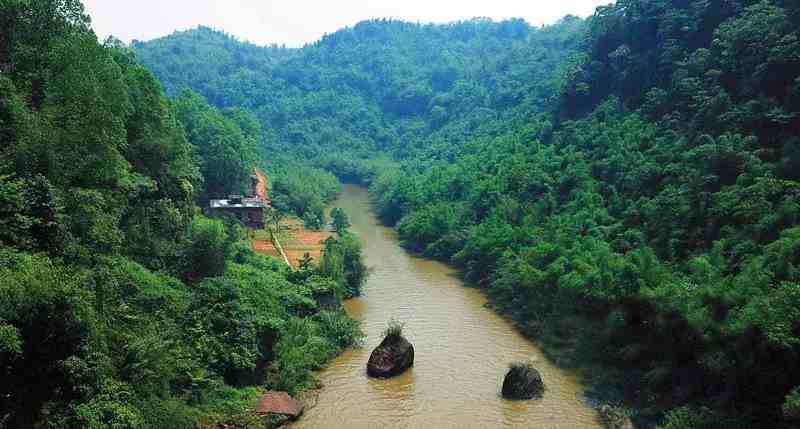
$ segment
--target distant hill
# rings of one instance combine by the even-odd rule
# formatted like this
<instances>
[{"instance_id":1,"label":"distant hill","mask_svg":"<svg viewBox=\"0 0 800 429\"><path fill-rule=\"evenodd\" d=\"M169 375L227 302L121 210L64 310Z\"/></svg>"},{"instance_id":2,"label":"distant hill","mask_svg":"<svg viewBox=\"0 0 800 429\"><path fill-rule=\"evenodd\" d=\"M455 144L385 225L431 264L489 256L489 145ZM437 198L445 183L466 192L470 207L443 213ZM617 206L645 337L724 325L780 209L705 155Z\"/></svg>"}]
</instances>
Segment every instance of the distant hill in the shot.
<instances>
[{"instance_id":1,"label":"distant hill","mask_svg":"<svg viewBox=\"0 0 800 429\"><path fill-rule=\"evenodd\" d=\"M363 158L374 156L376 149L399 155L409 151L411 144L435 135L462 134L489 121L513 112L528 115L549 110L556 100L559 70L576 51L585 22L576 18L567 18L553 26L537 29L520 20L497 22L481 19L444 25L425 25L389 20L366 21L324 37L319 41L299 49L263 48L242 42L204 27L144 43L134 43L134 49L140 61L157 75L169 93L174 95L184 86L202 94L217 107L245 107L256 113L271 141L292 146L308 158L330 158L332 148Z\"/></svg>"},{"instance_id":2,"label":"distant hill","mask_svg":"<svg viewBox=\"0 0 800 429\"><path fill-rule=\"evenodd\" d=\"M177 96L183 87L191 87L207 96L211 95L213 89L218 87L223 79L227 79L243 70L265 70L295 56L299 50L276 46L262 47L240 41L231 36L207 27L201 26L193 30L175 33L167 37L145 43L133 40L132 45L140 61L148 66L160 79L169 96Z\"/></svg>"}]
</instances>

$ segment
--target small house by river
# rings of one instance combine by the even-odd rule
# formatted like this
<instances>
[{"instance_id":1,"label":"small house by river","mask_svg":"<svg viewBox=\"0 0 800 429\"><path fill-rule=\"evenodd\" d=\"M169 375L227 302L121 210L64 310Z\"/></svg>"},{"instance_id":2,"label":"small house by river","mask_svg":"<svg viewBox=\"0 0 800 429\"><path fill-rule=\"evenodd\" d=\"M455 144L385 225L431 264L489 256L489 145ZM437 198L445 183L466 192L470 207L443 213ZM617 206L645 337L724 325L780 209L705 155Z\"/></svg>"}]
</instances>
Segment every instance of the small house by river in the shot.
<instances>
[{"instance_id":1,"label":"small house by river","mask_svg":"<svg viewBox=\"0 0 800 429\"><path fill-rule=\"evenodd\" d=\"M233 216L250 228L260 229L264 228L264 209L270 207L268 202L256 197L250 197L246 198L239 195L232 195L227 199L210 200L210 209L212 214L229 214Z\"/></svg>"},{"instance_id":2,"label":"small house by river","mask_svg":"<svg viewBox=\"0 0 800 429\"><path fill-rule=\"evenodd\" d=\"M266 176L257 169L251 178L250 196L246 197L239 195L231 195L226 199L215 199L210 201L209 208L211 215L229 214L243 223L248 227L256 229L261 229L265 227L264 216L264 209L271 209L271 201L267 195L267 189Z\"/></svg>"}]
</instances>

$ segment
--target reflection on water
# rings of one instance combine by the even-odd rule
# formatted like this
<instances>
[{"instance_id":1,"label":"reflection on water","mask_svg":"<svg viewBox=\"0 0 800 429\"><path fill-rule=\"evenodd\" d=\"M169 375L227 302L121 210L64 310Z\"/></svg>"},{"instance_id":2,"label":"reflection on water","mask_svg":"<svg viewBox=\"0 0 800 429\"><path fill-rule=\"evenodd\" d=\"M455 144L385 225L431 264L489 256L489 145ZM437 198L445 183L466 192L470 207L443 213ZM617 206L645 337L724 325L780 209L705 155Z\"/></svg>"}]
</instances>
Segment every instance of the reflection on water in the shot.
<instances>
[{"instance_id":1,"label":"reflection on water","mask_svg":"<svg viewBox=\"0 0 800 429\"><path fill-rule=\"evenodd\" d=\"M345 209L357 234L362 241L367 264L372 271L361 297L344 303L349 316L362 321L362 327L367 335L364 349L346 351L318 375L324 386L316 403L292 428L486 428L499 427L522 428L599 428L596 414L583 400L580 385L575 377L550 365L536 346L516 332L509 323L484 306L486 299L478 290L464 287L452 269L443 264L411 256L401 248L392 230L381 226L370 212L366 190L346 185L336 205ZM393 317L406 323L405 334L415 348L415 363L413 369L398 377L385 380L367 378L365 367L370 351L379 344L387 321ZM530 401L510 401L500 398L499 392L508 362L533 359L545 382L547 389L542 399Z\"/></svg>"}]
</instances>

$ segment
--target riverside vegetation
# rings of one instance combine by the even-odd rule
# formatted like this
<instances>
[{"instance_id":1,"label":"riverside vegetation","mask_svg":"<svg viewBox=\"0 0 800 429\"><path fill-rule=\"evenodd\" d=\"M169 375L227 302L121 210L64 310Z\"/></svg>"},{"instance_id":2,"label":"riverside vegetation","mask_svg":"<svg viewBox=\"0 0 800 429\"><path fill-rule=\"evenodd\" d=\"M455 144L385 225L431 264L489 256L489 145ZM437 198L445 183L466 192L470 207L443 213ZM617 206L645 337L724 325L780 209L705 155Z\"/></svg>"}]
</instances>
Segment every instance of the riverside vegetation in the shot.
<instances>
[{"instance_id":1,"label":"riverside vegetation","mask_svg":"<svg viewBox=\"0 0 800 429\"><path fill-rule=\"evenodd\" d=\"M800 145L800 3L789 0L619 0L584 20L568 17L554 25L536 29L519 20L499 22L476 20L445 25L423 25L392 21L368 21L329 35L301 49L251 46L205 27L133 46L138 56L161 79L170 94L188 85L217 106L249 108L271 138L268 143L345 179L370 184L378 214L397 229L408 248L457 265L468 279L485 290L498 310L514 319L522 331L537 339L560 365L581 367L591 380L590 394L632 408L635 423L670 428L793 427L800 417Z\"/></svg>"},{"instance_id":2,"label":"riverside vegetation","mask_svg":"<svg viewBox=\"0 0 800 429\"><path fill-rule=\"evenodd\" d=\"M169 101L155 77L137 62L134 53L113 38L100 45L78 0L4 0L0 4L0 298L0 427L103 428L196 428L228 423L241 427L264 427L265 422L250 413L262 386L293 392L315 385L310 372L359 339L358 325L339 311L319 311L314 296L320 290L335 292L339 298L357 293L363 278L351 275L357 241L350 239L326 264L325 274L312 267L292 273L279 261L253 253L242 228L233 220L204 218L199 209L212 197L241 191L255 164L262 163L261 127L253 115L241 109L216 109L190 90ZM283 193L277 200L281 209L294 211L310 203L315 211L336 193L336 180L329 174L313 173L308 181L286 174L276 184Z\"/></svg>"},{"instance_id":3,"label":"riverside vegetation","mask_svg":"<svg viewBox=\"0 0 800 429\"><path fill-rule=\"evenodd\" d=\"M194 205L213 193L238 187L251 157L271 174L274 206L314 222L336 191L338 179L369 184L377 211L412 250L453 263L561 365L578 367L589 377L590 395L627 407L638 425L668 428L795 427L800 416L800 3L792 0L619 0L584 20L569 16L552 26L534 28L520 20L497 22L481 19L444 25L425 25L383 20L361 22L299 49L254 46L204 27L126 48L114 41L98 45L77 2L6 0L0 10L0 104L3 272L0 289L13 299L0 302L0 357L5 380L28 368L42 382L2 385L0 420L23 424L44 418L76 427L113 421L120 427L230 413L253 391L241 387L262 357L274 382L292 388L338 346L329 334L352 325L342 316L307 316L308 297L283 270L249 269L271 265L231 238L237 228L196 215ZM272 283L273 301L251 290ZM215 319L219 311L241 312L243 317ZM316 273L306 273L303 282L326 282ZM171 102L137 58L161 81ZM186 335L188 325L204 335Z\"/></svg>"}]
</instances>

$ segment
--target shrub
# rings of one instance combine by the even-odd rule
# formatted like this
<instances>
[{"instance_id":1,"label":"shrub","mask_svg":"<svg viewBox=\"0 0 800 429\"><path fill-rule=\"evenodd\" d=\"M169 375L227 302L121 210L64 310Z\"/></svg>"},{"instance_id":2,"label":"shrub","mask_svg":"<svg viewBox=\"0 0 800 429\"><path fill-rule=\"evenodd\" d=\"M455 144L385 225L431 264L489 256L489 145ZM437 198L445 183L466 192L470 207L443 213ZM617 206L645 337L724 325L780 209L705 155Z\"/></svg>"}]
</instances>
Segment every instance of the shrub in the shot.
<instances>
[{"instance_id":1,"label":"shrub","mask_svg":"<svg viewBox=\"0 0 800 429\"><path fill-rule=\"evenodd\" d=\"M403 331L405 324L395 319L391 319L387 324L387 328L383 332L385 338L402 338Z\"/></svg>"},{"instance_id":2,"label":"shrub","mask_svg":"<svg viewBox=\"0 0 800 429\"><path fill-rule=\"evenodd\" d=\"M339 233L345 232L351 225L348 217L346 213L343 209L337 207L331 210L330 215L332 221L331 226Z\"/></svg>"},{"instance_id":3,"label":"shrub","mask_svg":"<svg viewBox=\"0 0 800 429\"><path fill-rule=\"evenodd\" d=\"M293 317L286 322L280 332L280 339L274 348L276 358L271 365L267 383L271 389L285 391L293 395L299 390L315 387L315 383L310 371L320 369L326 361L334 356L338 350L335 345L320 335L320 331L318 325L310 320Z\"/></svg>"},{"instance_id":4,"label":"shrub","mask_svg":"<svg viewBox=\"0 0 800 429\"><path fill-rule=\"evenodd\" d=\"M304 223L305 228L312 230L321 230L324 224L324 222L318 215L314 213L309 211L304 214L302 219Z\"/></svg>"},{"instance_id":5,"label":"shrub","mask_svg":"<svg viewBox=\"0 0 800 429\"><path fill-rule=\"evenodd\" d=\"M782 407L783 415L787 420L796 421L800 421L800 387L796 387L789 395L787 395L784 403Z\"/></svg>"},{"instance_id":6,"label":"shrub","mask_svg":"<svg viewBox=\"0 0 800 429\"><path fill-rule=\"evenodd\" d=\"M724 428L729 429L746 427L746 423L737 422L732 419L725 418L719 414L705 407L693 407L685 406L669 411L663 419L659 429L695 429L699 428L710 429L720 429Z\"/></svg>"},{"instance_id":7,"label":"shrub","mask_svg":"<svg viewBox=\"0 0 800 429\"><path fill-rule=\"evenodd\" d=\"M630 420L629 411L620 406L605 404L598 408L600 419L605 428L610 429L623 429Z\"/></svg>"},{"instance_id":8,"label":"shrub","mask_svg":"<svg viewBox=\"0 0 800 429\"><path fill-rule=\"evenodd\" d=\"M360 295L361 289L367 278L368 270L363 261L361 244L355 236L349 233L342 233L338 238L330 237L324 241L325 248L320 262L319 269L320 274L336 281L346 289L346 298Z\"/></svg>"},{"instance_id":9,"label":"shrub","mask_svg":"<svg viewBox=\"0 0 800 429\"><path fill-rule=\"evenodd\" d=\"M314 317L319 327L321 335L340 349L360 344L364 335L360 328L359 322L350 318L341 311L322 311Z\"/></svg>"},{"instance_id":10,"label":"shrub","mask_svg":"<svg viewBox=\"0 0 800 429\"><path fill-rule=\"evenodd\" d=\"M191 281L197 281L204 278L218 276L222 274L225 268L225 262L227 253L231 244L228 239L223 222L198 216L193 220L191 232L191 243L186 253L184 279Z\"/></svg>"}]
</instances>

